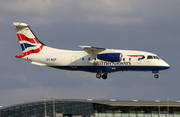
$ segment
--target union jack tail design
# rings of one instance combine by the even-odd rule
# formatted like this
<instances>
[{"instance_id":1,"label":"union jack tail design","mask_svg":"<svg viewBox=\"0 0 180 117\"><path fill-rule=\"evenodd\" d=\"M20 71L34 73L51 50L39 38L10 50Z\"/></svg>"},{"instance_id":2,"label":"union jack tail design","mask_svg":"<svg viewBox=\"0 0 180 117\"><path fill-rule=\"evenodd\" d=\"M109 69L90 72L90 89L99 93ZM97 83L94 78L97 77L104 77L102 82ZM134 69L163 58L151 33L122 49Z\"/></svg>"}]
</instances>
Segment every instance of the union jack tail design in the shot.
<instances>
[{"instance_id":1,"label":"union jack tail design","mask_svg":"<svg viewBox=\"0 0 180 117\"><path fill-rule=\"evenodd\" d=\"M43 50L44 44L40 41L39 41L28 25L24 23L18 23L20 22L16 23L17 22L13 23L14 28L15 27L18 39L19 39L20 45L22 49L23 53L23 55L18 55L14 57L21 58L34 53L38 53L41 52L42 48Z\"/></svg>"}]
</instances>

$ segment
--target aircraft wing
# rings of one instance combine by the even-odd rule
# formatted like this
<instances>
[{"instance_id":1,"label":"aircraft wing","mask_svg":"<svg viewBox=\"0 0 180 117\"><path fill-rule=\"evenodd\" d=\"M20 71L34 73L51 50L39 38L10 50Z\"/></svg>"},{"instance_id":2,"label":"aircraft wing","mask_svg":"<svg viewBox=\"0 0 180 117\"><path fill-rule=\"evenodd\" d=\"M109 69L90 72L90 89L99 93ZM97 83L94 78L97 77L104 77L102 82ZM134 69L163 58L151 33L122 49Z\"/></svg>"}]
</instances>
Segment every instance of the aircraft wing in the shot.
<instances>
[{"instance_id":1,"label":"aircraft wing","mask_svg":"<svg viewBox=\"0 0 180 117\"><path fill-rule=\"evenodd\" d=\"M85 51L90 54L97 54L105 50L106 50L106 48L102 48L89 46L78 46L84 48L84 52Z\"/></svg>"}]
</instances>

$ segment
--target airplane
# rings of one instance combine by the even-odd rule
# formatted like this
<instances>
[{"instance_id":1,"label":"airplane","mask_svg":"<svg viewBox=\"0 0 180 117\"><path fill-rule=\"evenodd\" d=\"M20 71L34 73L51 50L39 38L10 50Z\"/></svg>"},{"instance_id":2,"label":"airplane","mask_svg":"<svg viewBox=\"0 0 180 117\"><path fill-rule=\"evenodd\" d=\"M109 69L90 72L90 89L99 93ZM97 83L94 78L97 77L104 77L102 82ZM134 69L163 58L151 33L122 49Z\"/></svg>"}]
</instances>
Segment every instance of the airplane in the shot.
<instances>
[{"instance_id":1,"label":"airplane","mask_svg":"<svg viewBox=\"0 0 180 117\"><path fill-rule=\"evenodd\" d=\"M78 51L59 49L49 47L42 43L35 35L32 31L28 24L20 22L14 22L13 25L16 31L23 53L23 55L17 55L14 57L29 61L33 64L41 66L46 66L59 69L77 71L82 71L96 73L96 77L98 78L107 79L109 73L120 71L124 72L125 71L152 71L153 74L154 72L154 77L157 78L160 76L158 74L160 70L165 70L171 68L168 64L155 54L149 52L130 50L120 50L103 48L88 46L80 46L85 50L83 51Z\"/></svg>"}]
</instances>

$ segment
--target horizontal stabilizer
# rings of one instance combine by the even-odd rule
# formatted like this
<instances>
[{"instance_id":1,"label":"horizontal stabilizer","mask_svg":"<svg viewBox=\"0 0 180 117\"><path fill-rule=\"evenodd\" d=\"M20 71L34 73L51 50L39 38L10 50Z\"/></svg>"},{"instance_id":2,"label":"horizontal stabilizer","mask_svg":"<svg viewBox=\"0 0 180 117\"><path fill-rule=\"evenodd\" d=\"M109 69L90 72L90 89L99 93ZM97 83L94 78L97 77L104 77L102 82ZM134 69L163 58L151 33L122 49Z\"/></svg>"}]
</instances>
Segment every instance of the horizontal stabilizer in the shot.
<instances>
[{"instance_id":1,"label":"horizontal stabilizer","mask_svg":"<svg viewBox=\"0 0 180 117\"><path fill-rule=\"evenodd\" d=\"M15 27L27 27L28 25L28 24L20 22L14 22L13 25Z\"/></svg>"},{"instance_id":2,"label":"horizontal stabilizer","mask_svg":"<svg viewBox=\"0 0 180 117\"><path fill-rule=\"evenodd\" d=\"M31 64L42 66L48 66L45 64L41 63L32 61Z\"/></svg>"}]
</instances>

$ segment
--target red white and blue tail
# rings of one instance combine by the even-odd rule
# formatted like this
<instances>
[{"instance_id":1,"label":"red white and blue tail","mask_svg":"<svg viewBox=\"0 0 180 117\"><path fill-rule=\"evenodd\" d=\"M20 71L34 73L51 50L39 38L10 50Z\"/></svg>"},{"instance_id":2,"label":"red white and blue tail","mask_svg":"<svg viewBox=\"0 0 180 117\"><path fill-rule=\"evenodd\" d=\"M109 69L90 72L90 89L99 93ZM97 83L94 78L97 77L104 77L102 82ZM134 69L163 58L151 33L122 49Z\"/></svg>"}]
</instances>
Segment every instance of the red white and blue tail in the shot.
<instances>
[{"instance_id":1,"label":"red white and blue tail","mask_svg":"<svg viewBox=\"0 0 180 117\"><path fill-rule=\"evenodd\" d=\"M34 53L38 53L41 52L42 48L43 50L44 44L40 41L39 41L32 31L28 25L28 24L18 22L14 22L16 23L13 23L14 28L15 27L18 39L19 39L20 45L22 49L23 53L23 55L18 55L14 57L21 58L22 58L26 56Z\"/></svg>"}]
</instances>

